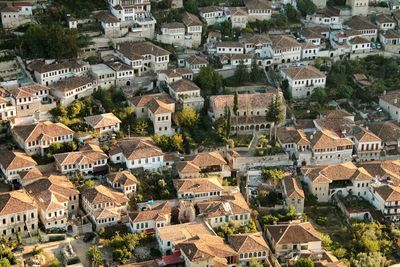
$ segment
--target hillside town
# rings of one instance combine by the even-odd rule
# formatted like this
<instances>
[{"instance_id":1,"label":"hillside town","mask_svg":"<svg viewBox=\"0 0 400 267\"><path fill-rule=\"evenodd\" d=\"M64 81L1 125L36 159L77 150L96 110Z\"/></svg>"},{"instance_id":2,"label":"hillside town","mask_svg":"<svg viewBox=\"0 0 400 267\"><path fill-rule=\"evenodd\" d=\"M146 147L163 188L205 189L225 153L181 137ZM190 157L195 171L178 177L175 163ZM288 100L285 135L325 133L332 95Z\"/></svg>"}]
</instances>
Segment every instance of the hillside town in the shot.
<instances>
[{"instance_id":1,"label":"hillside town","mask_svg":"<svg viewBox=\"0 0 400 267\"><path fill-rule=\"evenodd\" d=\"M61 266L88 267L112 266L129 267L377 267L400 266L400 0L32 0L2 0L0 7L0 266L57 267Z\"/></svg>"}]
</instances>

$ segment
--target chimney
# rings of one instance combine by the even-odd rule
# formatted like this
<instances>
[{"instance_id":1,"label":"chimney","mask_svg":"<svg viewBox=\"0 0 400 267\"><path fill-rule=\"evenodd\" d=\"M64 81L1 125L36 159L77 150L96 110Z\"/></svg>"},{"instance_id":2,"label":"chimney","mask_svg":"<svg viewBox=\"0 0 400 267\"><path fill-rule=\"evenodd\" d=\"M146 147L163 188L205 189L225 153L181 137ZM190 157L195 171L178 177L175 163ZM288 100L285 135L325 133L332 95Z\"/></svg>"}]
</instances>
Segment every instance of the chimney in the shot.
<instances>
[{"instance_id":1,"label":"chimney","mask_svg":"<svg viewBox=\"0 0 400 267\"><path fill-rule=\"evenodd\" d=\"M385 89L383 92L383 95L386 95L387 91Z\"/></svg>"},{"instance_id":2,"label":"chimney","mask_svg":"<svg viewBox=\"0 0 400 267\"><path fill-rule=\"evenodd\" d=\"M314 135L312 135L314 134L310 135L310 140L312 140Z\"/></svg>"},{"instance_id":3,"label":"chimney","mask_svg":"<svg viewBox=\"0 0 400 267\"><path fill-rule=\"evenodd\" d=\"M398 101L396 97L394 100L394 104L397 104Z\"/></svg>"}]
</instances>

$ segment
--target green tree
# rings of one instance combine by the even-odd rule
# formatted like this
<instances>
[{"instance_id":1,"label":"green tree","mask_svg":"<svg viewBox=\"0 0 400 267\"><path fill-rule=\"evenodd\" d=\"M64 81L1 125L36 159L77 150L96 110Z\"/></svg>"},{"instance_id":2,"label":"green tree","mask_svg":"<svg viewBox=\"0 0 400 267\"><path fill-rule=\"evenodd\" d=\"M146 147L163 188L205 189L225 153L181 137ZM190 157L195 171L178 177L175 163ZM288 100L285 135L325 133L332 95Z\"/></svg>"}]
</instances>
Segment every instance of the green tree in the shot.
<instances>
[{"instance_id":1,"label":"green tree","mask_svg":"<svg viewBox=\"0 0 400 267\"><path fill-rule=\"evenodd\" d=\"M184 140L182 134L174 134L171 138L171 145L174 150L179 151L183 151L183 144Z\"/></svg>"},{"instance_id":2,"label":"green tree","mask_svg":"<svg viewBox=\"0 0 400 267\"><path fill-rule=\"evenodd\" d=\"M198 13L198 5L196 0L185 0L184 2L184 6L185 10L189 12L189 13L193 13L194 14Z\"/></svg>"},{"instance_id":3,"label":"green tree","mask_svg":"<svg viewBox=\"0 0 400 267\"><path fill-rule=\"evenodd\" d=\"M194 126L198 121L199 119L199 115L197 111L190 107L186 107L180 112L178 112L178 120L181 126L183 127L190 128Z\"/></svg>"},{"instance_id":4,"label":"green tree","mask_svg":"<svg viewBox=\"0 0 400 267\"><path fill-rule=\"evenodd\" d=\"M272 122L276 125L283 121L284 119L284 114L282 106L282 101L280 97L278 96L277 96L273 98L267 109L266 118L267 116L267 121Z\"/></svg>"},{"instance_id":5,"label":"green tree","mask_svg":"<svg viewBox=\"0 0 400 267\"><path fill-rule=\"evenodd\" d=\"M6 258L0 258L0 267L11 267L11 265L8 259Z\"/></svg>"},{"instance_id":6,"label":"green tree","mask_svg":"<svg viewBox=\"0 0 400 267\"><path fill-rule=\"evenodd\" d=\"M322 105L327 103L329 99L328 95L325 88L321 88L319 87L314 89L312 94L311 96L311 100L317 102Z\"/></svg>"},{"instance_id":7,"label":"green tree","mask_svg":"<svg viewBox=\"0 0 400 267\"><path fill-rule=\"evenodd\" d=\"M199 74L195 81L197 85L201 88L201 91L203 95L215 95L219 93L222 86L223 82L222 76L216 72L214 68L209 65L205 67L201 67L200 70Z\"/></svg>"},{"instance_id":8,"label":"green tree","mask_svg":"<svg viewBox=\"0 0 400 267\"><path fill-rule=\"evenodd\" d=\"M301 258L297 260L292 266L293 267L314 267L314 262L309 258Z\"/></svg>"},{"instance_id":9,"label":"green tree","mask_svg":"<svg viewBox=\"0 0 400 267\"><path fill-rule=\"evenodd\" d=\"M142 136L146 136L150 134L150 125L148 121L143 119L139 119L135 121L133 129L133 132L138 135Z\"/></svg>"},{"instance_id":10,"label":"green tree","mask_svg":"<svg viewBox=\"0 0 400 267\"><path fill-rule=\"evenodd\" d=\"M258 259L253 258L251 260L250 258L249 265L251 267L263 267L264 265L257 260Z\"/></svg>"},{"instance_id":11,"label":"green tree","mask_svg":"<svg viewBox=\"0 0 400 267\"><path fill-rule=\"evenodd\" d=\"M100 266L102 264L102 260L103 254L101 250L95 245L92 245L89 249L87 253L87 256L90 264L94 267Z\"/></svg>"},{"instance_id":12,"label":"green tree","mask_svg":"<svg viewBox=\"0 0 400 267\"><path fill-rule=\"evenodd\" d=\"M350 99L352 96L354 92L354 89L349 85L342 85L337 88L337 97L340 98L345 98Z\"/></svg>"},{"instance_id":13,"label":"green tree","mask_svg":"<svg viewBox=\"0 0 400 267\"><path fill-rule=\"evenodd\" d=\"M132 254L128 249L124 248L122 249L117 249L113 250L113 259L118 262L122 264L126 263L132 256Z\"/></svg>"},{"instance_id":14,"label":"green tree","mask_svg":"<svg viewBox=\"0 0 400 267\"><path fill-rule=\"evenodd\" d=\"M234 96L233 111L234 115L237 116L238 116L239 102L238 97L239 99L238 93L239 92L235 91Z\"/></svg>"},{"instance_id":15,"label":"green tree","mask_svg":"<svg viewBox=\"0 0 400 267\"><path fill-rule=\"evenodd\" d=\"M281 181L284 177L284 172L282 170L275 168L271 168L273 169L264 169L263 172L263 176L265 180Z\"/></svg>"},{"instance_id":16,"label":"green tree","mask_svg":"<svg viewBox=\"0 0 400 267\"><path fill-rule=\"evenodd\" d=\"M262 78L263 72L259 67L257 64L257 60L255 56L252 60L250 75L250 80L253 82L259 82Z\"/></svg>"},{"instance_id":17,"label":"green tree","mask_svg":"<svg viewBox=\"0 0 400 267\"><path fill-rule=\"evenodd\" d=\"M382 253L378 252L375 252L371 253L358 253L355 259L352 260L352 264L356 267L378 267L385 266L388 262L386 258Z\"/></svg>"},{"instance_id":18,"label":"green tree","mask_svg":"<svg viewBox=\"0 0 400 267\"><path fill-rule=\"evenodd\" d=\"M246 66L243 61L240 61L240 64L236 66L236 68L234 74L234 80L238 85L242 85L249 80L249 74Z\"/></svg>"},{"instance_id":19,"label":"green tree","mask_svg":"<svg viewBox=\"0 0 400 267\"><path fill-rule=\"evenodd\" d=\"M297 2L297 6L299 10L303 16L310 15L314 14L315 13L317 9L316 5L311 1L313 0L298 0Z\"/></svg>"},{"instance_id":20,"label":"green tree","mask_svg":"<svg viewBox=\"0 0 400 267\"><path fill-rule=\"evenodd\" d=\"M288 18L293 22L297 22L299 21L301 16L300 15L299 11L292 6L294 5L288 4L285 6L285 10Z\"/></svg>"}]
</instances>

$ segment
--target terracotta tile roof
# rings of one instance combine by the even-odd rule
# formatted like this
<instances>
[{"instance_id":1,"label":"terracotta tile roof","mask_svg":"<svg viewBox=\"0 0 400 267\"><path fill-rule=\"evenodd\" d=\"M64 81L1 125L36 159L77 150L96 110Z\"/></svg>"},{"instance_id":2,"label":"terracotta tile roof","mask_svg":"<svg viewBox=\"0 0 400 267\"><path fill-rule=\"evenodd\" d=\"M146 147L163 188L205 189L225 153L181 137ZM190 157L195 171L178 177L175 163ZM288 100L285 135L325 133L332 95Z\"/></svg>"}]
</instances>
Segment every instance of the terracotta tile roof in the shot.
<instances>
[{"instance_id":1,"label":"terracotta tile roof","mask_svg":"<svg viewBox=\"0 0 400 267\"><path fill-rule=\"evenodd\" d=\"M128 140L122 140L118 142L115 146L111 148L109 152L110 156L117 154L122 152L128 160L140 159L159 156L163 156L164 154L161 149L155 146L151 138L135 138Z\"/></svg>"},{"instance_id":2,"label":"terracotta tile roof","mask_svg":"<svg viewBox=\"0 0 400 267\"><path fill-rule=\"evenodd\" d=\"M131 66L124 63L117 61L113 61L115 62L106 62L105 64L115 71L122 71L133 70L133 68Z\"/></svg>"},{"instance_id":3,"label":"terracotta tile roof","mask_svg":"<svg viewBox=\"0 0 400 267\"><path fill-rule=\"evenodd\" d=\"M0 11L1 13L5 12L4 13L8 12L6 13L17 13L21 10L19 8L12 6L7 6L3 8Z\"/></svg>"},{"instance_id":4,"label":"terracotta tile roof","mask_svg":"<svg viewBox=\"0 0 400 267\"><path fill-rule=\"evenodd\" d=\"M353 116L355 116L344 109L336 109L334 110L329 110L321 112L321 116L327 118L331 119L332 118L343 118Z\"/></svg>"},{"instance_id":5,"label":"terracotta tile roof","mask_svg":"<svg viewBox=\"0 0 400 267\"><path fill-rule=\"evenodd\" d=\"M79 88L79 87L87 85L88 86L94 82L93 79L88 76L78 76L69 78L66 79L58 82L52 85L51 86L52 89L63 92L63 93Z\"/></svg>"},{"instance_id":6,"label":"terracotta tile roof","mask_svg":"<svg viewBox=\"0 0 400 267\"><path fill-rule=\"evenodd\" d=\"M17 151L1 150L0 153L0 163L2 167L6 170L10 170L26 168L32 168L36 166L37 164L35 160L34 160L28 155L26 153Z\"/></svg>"},{"instance_id":7,"label":"terracotta tile roof","mask_svg":"<svg viewBox=\"0 0 400 267\"><path fill-rule=\"evenodd\" d=\"M92 188L87 189L82 192L82 197L86 198L90 204L94 205L108 203L112 203L116 206L124 206L128 203L128 198L122 193L107 187L103 185L99 185Z\"/></svg>"},{"instance_id":8,"label":"terracotta tile roof","mask_svg":"<svg viewBox=\"0 0 400 267\"><path fill-rule=\"evenodd\" d=\"M44 139L45 140L53 140L54 137L70 135L74 135L74 131L73 131L65 125L61 123L54 123L50 121L43 121L36 124L24 125L20 125L14 126L12 130L14 134L21 138L25 142L40 140Z\"/></svg>"},{"instance_id":9,"label":"terracotta tile roof","mask_svg":"<svg viewBox=\"0 0 400 267\"><path fill-rule=\"evenodd\" d=\"M307 39L321 39L322 37L322 35L320 33L316 32L315 33L312 29L308 28L306 28L300 33Z\"/></svg>"},{"instance_id":10,"label":"terracotta tile roof","mask_svg":"<svg viewBox=\"0 0 400 267\"><path fill-rule=\"evenodd\" d=\"M33 61L27 65L27 68L33 71L36 71L40 73L44 73L57 70L66 69L78 69L86 65L87 65L87 63L75 60L68 60L47 64L42 60L35 60Z\"/></svg>"},{"instance_id":11,"label":"terracotta tile roof","mask_svg":"<svg viewBox=\"0 0 400 267\"><path fill-rule=\"evenodd\" d=\"M400 108L400 90L395 90L397 91L392 91L385 94L379 97L379 99L384 101L396 107L396 108Z\"/></svg>"},{"instance_id":12,"label":"terracotta tile roof","mask_svg":"<svg viewBox=\"0 0 400 267\"><path fill-rule=\"evenodd\" d=\"M203 57L196 55L192 55L185 59L187 63L193 65L208 64L209 62Z\"/></svg>"},{"instance_id":13,"label":"terracotta tile roof","mask_svg":"<svg viewBox=\"0 0 400 267\"><path fill-rule=\"evenodd\" d=\"M247 9L251 10L255 10L264 9L262 10L268 9L272 9L272 7L270 3L266 1L258 0L248 0L244 2Z\"/></svg>"},{"instance_id":14,"label":"terracotta tile roof","mask_svg":"<svg viewBox=\"0 0 400 267\"><path fill-rule=\"evenodd\" d=\"M387 39L399 39L400 37L400 33L394 30L391 29L380 33L381 34Z\"/></svg>"},{"instance_id":15,"label":"terracotta tile roof","mask_svg":"<svg viewBox=\"0 0 400 267\"><path fill-rule=\"evenodd\" d=\"M400 201L400 188L399 186L385 185L381 185L383 186L375 187L374 188L375 192L385 201L388 202Z\"/></svg>"},{"instance_id":16,"label":"terracotta tile roof","mask_svg":"<svg viewBox=\"0 0 400 267\"><path fill-rule=\"evenodd\" d=\"M349 162L334 164L326 165L318 165L303 167L301 168L301 172L306 176L314 183L330 183L334 181L351 180L364 181L362 180L368 181L373 179L370 173L363 167L356 167L353 163Z\"/></svg>"},{"instance_id":17,"label":"terracotta tile roof","mask_svg":"<svg viewBox=\"0 0 400 267\"><path fill-rule=\"evenodd\" d=\"M214 12L223 11L223 8L218 6L206 6L204 7L199 7L200 14L201 13L210 13Z\"/></svg>"},{"instance_id":18,"label":"terracotta tile roof","mask_svg":"<svg viewBox=\"0 0 400 267\"><path fill-rule=\"evenodd\" d=\"M193 76L193 71L191 69L187 68L175 68L173 69L161 70L160 73L163 73L169 77L182 77L184 75L188 75L192 74Z\"/></svg>"},{"instance_id":19,"label":"terracotta tile roof","mask_svg":"<svg viewBox=\"0 0 400 267\"><path fill-rule=\"evenodd\" d=\"M161 25L161 29L165 28L170 29L175 29L180 28L185 29L185 25L183 23L177 22L173 22L169 23L164 23Z\"/></svg>"},{"instance_id":20,"label":"terracotta tile roof","mask_svg":"<svg viewBox=\"0 0 400 267\"><path fill-rule=\"evenodd\" d=\"M179 161L175 163L175 167L176 169L179 173L199 173L201 169L196 165L189 161Z\"/></svg>"},{"instance_id":21,"label":"terracotta tile roof","mask_svg":"<svg viewBox=\"0 0 400 267\"><path fill-rule=\"evenodd\" d=\"M364 168L373 177L380 179L385 178L383 179L388 179L394 183L396 185L400 185L400 160L385 160L383 161L375 161L365 162L361 163L360 167Z\"/></svg>"},{"instance_id":22,"label":"terracotta tile roof","mask_svg":"<svg viewBox=\"0 0 400 267\"><path fill-rule=\"evenodd\" d=\"M324 117L319 119L314 120L315 125L319 126L319 128L325 129L334 132L338 133L344 131L342 130L347 130L351 129L355 125L354 121L344 117L342 118L328 118Z\"/></svg>"},{"instance_id":23,"label":"terracotta tile roof","mask_svg":"<svg viewBox=\"0 0 400 267\"><path fill-rule=\"evenodd\" d=\"M141 222L154 220L155 221L159 221L168 220L168 217L172 216L171 215L171 207L166 200L165 202L155 207L141 211L134 212L129 214L130 220L133 222Z\"/></svg>"},{"instance_id":24,"label":"terracotta tile roof","mask_svg":"<svg viewBox=\"0 0 400 267\"><path fill-rule=\"evenodd\" d=\"M221 196L218 198L211 201L207 201L196 203L200 213L203 218L212 218L225 216L245 214L251 212L251 210L243 196L242 196L240 192L233 195L227 196Z\"/></svg>"},{"instance_id":25,"label":"terracotta tile roof","mask_svg":"<svg viewBox=\"0 0 400 267\"><path fill-rule=\"evenodd\" d=\"M201 169L206 168L211 166L222 165L226 165L227 163L226 161L218 151L215 151L211 152L203 152L190 156L186 157L186 161L190 162Z\"/></svg>"},{"instance_id":26,"label":"terracotta tile roof","mask_svg":"<svg viewBox=\"0 0 400 267\"><path fill-rule=\"evenodd\" d=\"M293 80L313 79L323 78L326 78L325 74L323 73L313 66L306 66L304 67L291 67L283 69L282 71Z\"/></svg>"},{"instance_id":27,"label":"terracotta tile roof","mask_svg":"<svg viewBox=\"0 0 400 267\"><path fill-rule=\"evenodd\" d=\"M196 91L200 91L200 89L195 83L191 81L186 79L183 79L170 84L170 86L174 92L179 92L177 93L181 92Z\"/></svg>"},{"instance_id":28,"label":"terracotta tile roof","mask_svg":"<svg viewBox=\"0 0 400 267\"><path fill-rule=\"evenodd\" d=\"M243 44L240 43L235 41L222 41L216 44L217 49L219 47L238 48L242 48L244 47Z\"/></svg>"},{"instance_id":29,"label":"terracotta tile roof","mask_svg":"<svg viewBox=\"0 0 400 267\"><path fill-rule=\"evenodd\" d=\"M336 133L326 129L321 131L317 131L315 134L311 134L307 133L309 135L308 138L310 140L312 149L316 149L331 148L338 147L353 146L354 142L347 138L343 138L339 137Z\"/></svg>"},{"instance_id":30,"label":"terracotta tile roof","mask_svg":"<svg viewBox=\"0 0 400 267\"><path fill-rule=\"evenodd\" d=\"M101 11L97 13L96 16L99 20L105 23L120 23L119 19L113 15L108 11Z\"/></svg>"},{"instance_id":31,"label":"terracotta tile roof","mask_svg":"<svg viewBox=\"0 0 400 267\"><path fill-rule=\"evenodd\" d=\"M360 142L380 142L381 140L380 138L371 131L366 128L358 126L356 126L351 129L351 134L353 134L356 139Z\"/></svg>"},{"instance_id":32,"label":"terracotta tile roof","mask_svg":"<svg viewBox=\"0 0 400 267\"><path fill-rule=\"evenodd\" d=\"M394 19L389 16L389 15L384 14L380 14L376 16L376 22L381 23L395 23Z\"/></svg>"},{"instance_id":33,"label":"terracotta tile roof","mask_svg":"<svg viewBox=\"0 0 400 267\"><path fill-rule=\"evenodd\" d=\"M348 26L354 30L360 30L373 29L377 29L377 26L371 22L368 18L359 16L354 16L349 19L351 20L346 21L344 24Z\"/></svg>"},{"instance_id":34,"label":"terracotta tile roof","mask_svg":"<svg viewBox=\"0 0 400 267\"><path fill-rule=\"evenodd\" d=\"M282 144L291 143L293 143L301 145L310 145L310 141L307 138L303 130L299 130L292 127L281 127L277 128L277 136L279 140Z\"/></svg>"},{"instance_id":35,"label":"terracotta tile roof","mask_svg":"<svg viewBox=\"0 0 400 267\"><path fill-rule=\"evenodd\" d=\"M125 171L116 172L108 174L107 177L108 180L113 183L118 183L122 185L123 186L127 186L139 183L136 177L130 171L124 170Z\"/></svg>"},{"instance_id":36,"label":"terracotta tile roof","mask_svg":"<svg viewBox=\"0 0 400 267\"><path fill-rule=\"evenodd\" d=\"M89 125L94 129L106 127L110 126L114 126L119 123L121 123L121 120L118 118L112 113L104 113L104 114L89 116L84 118L85 122Z\"/></svg>"},{"instance_id":37,"label":"terracotta tile roof","mask_svg":"<svg viewBox=\"0 0 400 267\"><path fill-rule=\"evenodd\" d=\"M186 27L197 26L202 26L202 23L199 18L195 15L185 11L183 14L183 16L182 20Z\"/></svg>"},{"instance_id":38,"label":"terracotta tile roof","mask_svg":"<svg viewBox=\"0 0 400 267\"><path fill-rule=\"evenodd\" d=\"M173 182L176 189L178 193L181 192L193 192L195 193L200 192L221 191L224 189L218 180L214 178L206 179L208 178L196 178L194 179L175 179Z\"/></svg>"},{"instance_id":39,"label":"terracotta tile roof","mask_svg":"<svg viewBox=\"0 0 400 267\"><path fill-rule=\"evenodd\" d=\"M167 94L165 93L158 93L160 94L145 95L141 96L137 96L128 98L131 104L138 108L146 107L146 106L150 100L154 99L153 98L163 102L166 104L171 104L176 102Z\"/></svg>"},{"instance_id":40,"label":"terracotta tile roof","mask_svg":"<svg viewBox=\"0 0 400 267\"><path fill-rule=\"evenodd\" d=\"M37 84L32 84L34 85L30 85L24 86L10 90L10 94L16 99L23 98L32 97L36 97L35 94L40 91L47 90L49 90L49 88L43 85Z\"/></svg>"},{"instance_id":41,"label":"terracotta tile roof","mask_svg":"<svg viewBox=\"0 0 400 267\"><path fill-rule=\"evenodd\" d=\"M64 203L69 201L71 196L79 195L79 192L66 176L51 175L47 178L42 178L31 183L25 186L26 192L35 199L38 206L44 210L48 210L61 209L64 207Z\"/></svg>"},{"instance_id":42,"label":"terracotta tile roof","mask_svg":"<svg viewBox=\"0 0 400 267\"><path fill-rule=\"evenodd\" d=\"M170 241L175 245L176 245L198 235L215 235L211 228L204 222L191 222L189 223L167 226L157 229L157 235L159 235L161 240L166 241Z\"/></svg>"},{"instance_id":43,"label":"terracotta tile roof","mask_svg":"<svg viewBox=\"0 0 400 267\"><path fill-rule=\"evenodd\" d=\"M125 42L117 45L117 50L126 57L131 60L137 60L142 59L146 55L152 55L156 57L161 56L168 56L172 53L150 42Z\"/></svg>"},{"instance_id":44,"label":"terracotta tile roof","mask_svg":"<svg viewBox=\"0 0 400 267\"><path fill-rule=\"evenodd\" d=\"M287 35L271 35L270 37L272 41L272 47L275 49L286 49L296 47L301 47L300 43L298 43L294 37Z\"/></svg>"},{"instance_id":45,"label":"terracotta tile roof","mask_svg":"<svg viewBox=\"0 0 400 267\"><path fill-rule=\"evenodd\" d=\"M229 236L228 238L228 242L233 249L238 253L253 252L269 251L269 247L264 239L262 235L262 233L248 233L246 234L234 234Z\"/></svg>"},{"instance_id":46,"label":"terracotta tile roof","mask_svg":"<svg viewBox=\"0 0 400 267\"><path fill-rule=\"evenodd\" d=\"M272 239L274 240L276 245L295 244L302 244L310 242L314 242L321 241L316 230L312 226L308 221L303 223L280 224L276 225L269 225L265 227L267 231L271 234Z\"/></svg>"},{"instance_id":47,"label":"terracotta tile roof","mask_svg":"<svg viewBox=\"0 0 400 267\"><path fill-rule=\"evenodd\" d=\"M240 37L239 38L240 42L246 44L262 45L265 44L272 44L272 41L268 34L260 34L246 33L242 33Z\"/></svg>"},{"instance_id":48,"label":"terracotta tile roof","mask_svg":"<svg viewBox=\"0 0 400 267\"><path fill-rule=\"evenodd\" d=\"M248 108L255 109L266 109L272 101L278 94L275 92L270 92L268 93L258 93L238 94L238 109L250 109ZM216 95L214 96L210 96L210 102L212 109L216 112L225 110L226 107L229 107L232 111L234 104L234 95Z\"/></svg>"},{"instance_id":49,"label":"terracotta tile roof","mask_svg":"<svg viewBox=\"0 0 400 267\"><path fill-rule=\"evenodd\" d=\"M27 171L20 172L19 175L21 180L24 181L35 180L35 179L43 177L43 175L39 169L35 167Z\"/></svg>"},{"instance_id":50,"label":"terracotta tile roof","mask_svg":"<svg viewBox=\"0 0 400 267\"><path fill-rule=\"evenodd\" d=\"M398 140L400 140L400 127L395 124L394 123L389 121L384 121L386 122L375 122L368 124L368 129L380 138L385 143L394 143L397 145Z\"/></svg>"},{"instance_id":51,"label":"terracotta tile roof","mask_svg":"<svg viewBox=\"0 0 400 267\"><path fill-rule=\"evenodd\" d=\"M87 164L94 164L94 163L99 160L106 159L109 157L101 150L101 148L95 145L88 145L79 151L69 152L54 154L54 158L56 162L62 166L65 165L80 164L78 165Z\"/></svg>"},{"instance_id":52,"label":"terracotta tile roof","mask_svg":"<svg viewBox=\"0 0 400 267\"><path fill-rule=\"evenodd\" d=\"M27 194L25 190L17 190L13 191L1 193L0 194L0 216L4 216L18 213L32 211L36 210L37 212L37 207L33 199Z\"/></svg>"},{"instance_id":53,"label":"terracotta tile roof","mask_svg":"<svg viewBox=\"0 0 400 267\"><path fill-rule=\"evenodd\" d=\"M155 98L152 98L147 104L148 109L154 114L159 114L172 113L173 111L173 109L167 105L167 104L162 101Z\"/></svg>"},{"instance_id":54,"label":"terracotta tile roof","mask_svg":"<svg viewBox=\"0 0 400 267\"><path fill-rule=\"evenodd\" d=\"M292 198L299 199L304 199L305 197L305 195L300 182L298 179L290 175L285 177L284 178L282 182L283 182L286 192L286 196L289 198L294 199Z\"/></svg>"},{"instance_id":55,"label":"terracotta tile roof","mask_svg":"<svg viewBox=\"0 0 400 267\"><path fill-rule=\"evenodd\" d=\"M246 8L240 7L229 7L229 9L228 10L232 17L233 16L246 16L246 18L248 14Z\"/></svg>"},{"instance_id":56,"label":"terracotta tile roof","mask_svg":"<svg viewBox=\"0 0 400 267\"><path fill-rule=\"evenodd\" d=\"M183 252L190 262L194 262L210 260L213 267L222 266L228 266L227 258L232 256L237 257L237 254L231 247L224 243L223 239L217 236L205 235L199 235L177 245L177 249L181 249L182 254Z\"/></svg>"},{"instance_id":57,"label":"terracotta tile roof","mask_svg":"<svg viewBox=\"0 0 400 267\"><path fill-rule=\"evenodd\" d=\"M367 44L372 42L364 37L358 36L353 37L355 38L351 38L349 42L352 44Z\"/></svg>"}]
</instances>

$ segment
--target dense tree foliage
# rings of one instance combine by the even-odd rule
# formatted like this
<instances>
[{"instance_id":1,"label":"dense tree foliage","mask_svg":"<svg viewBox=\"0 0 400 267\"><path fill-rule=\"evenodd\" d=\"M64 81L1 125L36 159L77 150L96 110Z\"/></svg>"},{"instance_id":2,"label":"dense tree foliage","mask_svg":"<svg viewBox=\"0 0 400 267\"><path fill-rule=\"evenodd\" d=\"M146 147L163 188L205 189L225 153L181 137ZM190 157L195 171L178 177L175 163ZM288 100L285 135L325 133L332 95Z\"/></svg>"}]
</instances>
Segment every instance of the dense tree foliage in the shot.
<instances>
[{"instance_id":1,"label":"dense tree foliage","mask_svg":"<svg viewBox=\"0 0 400 267\"><path fill-rule=\"evenodd\" d=\"M71 30L64 28L60 25L56 24L51 25L50 27L34 24L29 27L19 41L23 55L28 58L44 58L59 59L76 58L81 48L88 46L90 44L90 40L87 36L81 35L75 30Z\"/></svg>"},{"instance_id":2,"label":"dense tree foliage","mask_svg":"<svg viewBox=\"0 0 400 267\"><path fill-rule=\"evenodd\" d=\"M222 76L218 73L215 70L212 66L208 65L209 66L203 67L201 68L198 76L195 81L197 85L201 88L201 91L202 95L215 95L219 93L221 88L222 88L223 82Z\"/></svg>"},{"instance_id":3,"label":"dense tree foliage","mask_svg":"<svg viewBox=\"0 0 400 267\"><path fill-rule=\"evenodd\" d=\"M317 9L316 5L314 4L312 0L298 0L297 2L297 6L299 10L303 16L310 15L315 13Z\"/></svg>"},{"instance_id":4,"label":"dense tree foliage","mask_svg":"<svg viewBox=\"0 0 400 267\"><path fill-rule=\"evenodd\" d=\"M87 257L91 265L92 266L96 267L101 265L102 264L102 260L103 254L101 250L95 245L92 245L89 249L87 253Z\"/></svg>"}]
</instances>

